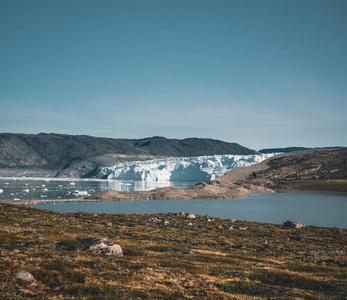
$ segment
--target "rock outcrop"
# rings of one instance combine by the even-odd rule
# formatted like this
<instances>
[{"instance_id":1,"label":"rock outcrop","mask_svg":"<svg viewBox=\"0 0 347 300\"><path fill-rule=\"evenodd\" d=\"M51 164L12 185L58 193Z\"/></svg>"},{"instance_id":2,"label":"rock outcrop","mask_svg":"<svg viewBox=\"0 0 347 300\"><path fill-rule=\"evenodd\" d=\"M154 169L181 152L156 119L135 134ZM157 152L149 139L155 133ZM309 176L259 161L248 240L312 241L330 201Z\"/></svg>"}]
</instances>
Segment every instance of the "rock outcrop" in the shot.
<instances>
[{"instance_id":1,"label":"rock outcrop","mask_svg":"<svg viewBox=\"0 0 347 300\"><path fill-rule=\"evenodd\" d=\"M16 273L15 278L26 282L32 283L37 281L34 276L30 273L26 271L20 271Z\"/></svg>"},{"instance_id":2,"label":"rock outcrop","mask_svg":"<svg viewBox=\"0 0 347 300\"><path fill-rule=\"evenodd\" d=\"M120 245L108 240L104 238L90 237L84 237L82 238L78 238L74 240L68 240L60 242L56 244L56 248L63 250L70 251L87 251L99 254L114 255L123 256L123 252Z\"/></svg>"},{"instance_id":3,"label":"rock outcrop","mask_svg":"<svg viewBox=\"0 0 347 300\"><path fill-rule=\"evenodd\" d=\"M86 237L88 238L83 238L79 240L86 246L88 252L89 251L94 253L98 253L109 255L114 255L123 256L123 252L121 246L104 238Z\"/></svg>"},{"instance_id":4,"label":"rock outcrop","mask_svg":"<svg viewBox=\"0 0 347 300\"><path fill-rule=\"evenodd\" d=\"M291 221L287 220L289 221L287 221L283 223L283 227L292 228L300 229L301 228L305 227L305 225L295 222Z\"/></svg>"}]
</instances>

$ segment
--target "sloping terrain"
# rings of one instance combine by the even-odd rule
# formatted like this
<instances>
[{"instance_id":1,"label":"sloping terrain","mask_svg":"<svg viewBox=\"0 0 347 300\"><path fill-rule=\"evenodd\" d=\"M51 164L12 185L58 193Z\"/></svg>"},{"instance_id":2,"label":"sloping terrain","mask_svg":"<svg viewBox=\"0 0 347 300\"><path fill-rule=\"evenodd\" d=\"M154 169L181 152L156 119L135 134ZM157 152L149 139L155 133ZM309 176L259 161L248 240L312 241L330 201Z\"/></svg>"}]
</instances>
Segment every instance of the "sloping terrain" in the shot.
<instances>
[{"instance_id":1,"label":"sloping terrain","mask_svg":"<svg viewBox=\"0 0 347 300\"><path fill-rule=\"evenodd\" d=\"M314 148L300 147L292 147L278 148L274 148L262 149L258 151L261 153L286 153L296 151L308 150L313 149L333 149L344 148L340 146L336 146L334 147L318 147Z\"/></svg>"},{"instance_id":2,"label":"sloping terrain","mask_svg":"<svg viewBox=\"0 0 347 300\"><path fill-rule=\"evenodd\" d=\"M146 215L71 213L62 213L37 209L22 205L0 204L0 299L188 299L346 299L346 245L347 230L309 226L298 229L273 224L221 219L205 216L197 216L186 213ZM123 256L96 253L80 247L80 241L93 237L106 239L121 246ZM15 275L28 271L37 281L31 283L20 279Z\"/></svg>"},{"instance_id":3,"label":"sloping terrain","mask_svg":"<svg viewBox=\"0 0 347 300\"><path fill-rule=\"evenodd\" d=\"M93 177L101 167L112 166L121 163L137 160L146 160L155 158L178 157L186 157L206 155L229 154L257 154L257 152L234 143L230 143L209 139L190 138L182 140L159 137L140 139L121 139L101 138L89 136L77 136L57 134L46 134L42 133L37 135L2 133L0 137L0 176L22 176L45 177Z\"/></svg>"},{"instance_id":4,"label":"sloping terrain","mask_svg":"<svg viewBox=\"0 0 347 300\"><path fill-rule=\"evenodd\" d=\"M237 182L243 184L249 183L274 189L312 190L331 191L347 191L347 147L340 149L315 149L284 154L279 155L264 161L266 168L249 174ZM232 182L233 173L227 173L222 179Z\"/></svg>"},{"instance_id":5,"label":"sloping terrain","mask_svg":"<svg viewBox=\"0 0 347 300\"><path fill-rule=\"evenodd\" d=\"M207 183L200 183L194 186L183 189L169 187L143 192L139 191L133 192L124 192L106 191L89 196L87 199L99 201L145 200L148 199L225 199L245 197L248 194L273 192L273 189L282 189L336 191L347 191L347 147L342 149L322 150L324 149L300 151L277 155L257 164L247 167L237 169L228 172L224 175Z\"/></svg>"}]
</instances>

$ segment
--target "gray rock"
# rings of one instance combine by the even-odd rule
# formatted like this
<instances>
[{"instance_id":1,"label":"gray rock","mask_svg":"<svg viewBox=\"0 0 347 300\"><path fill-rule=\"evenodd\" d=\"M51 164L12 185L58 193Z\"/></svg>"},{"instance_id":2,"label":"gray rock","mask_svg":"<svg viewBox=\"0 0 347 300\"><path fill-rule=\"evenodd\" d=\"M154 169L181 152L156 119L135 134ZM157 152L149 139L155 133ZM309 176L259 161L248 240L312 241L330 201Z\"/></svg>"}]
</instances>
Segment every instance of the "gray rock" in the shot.
<instances>
[{"instance_id":1,"label":"gray rock","mask_svg":"<svg viewBox=\"0 0 347 300\"><path fill-rule=\"evenodd\" d=\"M17 279L31 283L35 282L37 281L31 273L24 271L18 271L20 272L16 273L15 278Z\"/></svg>"},{"instance_id":2,"label":"gray rock","mask_svg":"<svg viewBox=\"0 0 347 300\"><path fill-rule=\"evenodd\" d=\"M27 235L35 238L43 239L44 237L43 235L35 231L25 231L24 230L23 235Z\"/></svg>"},{"instance_id":3,"label":"gray rock","mask_svg":"<svg viewBox=\"0 0 347 300\"><path fill-rule=\"evenodd\" d=\"M220 225L216 228L221 229L233 230L234 229L232 226L224 225Z\"/></svg>"},{"instance_id":4,"label":"gray rock","mask_svg":"<svg viewBox=\"0 0 347 300\"><path fill-rule=\"evenodd\" d=\"M117 255L122 256L123 252L121 246L115 243L104 238L88 237L83 238L79 238L72 240L68 240L62 241L56 244L55 247L66 251L89 251L95 253L99 253L109 255Z\"/></svg>"},{"instance_id":5,"label":"gray rock","mask_svg":"<svg viewBox=\"0 0 347 300\"><path fill-rule=\"evenodd\" d=\"M83 243L86 247L88 252L89 251L90 251L94 253L100 253L108 255L114 255L123 256L123 252L121 246L115 243L104 238L88 237L86 238L80 238L79 241Z\"/></svg>"},{"instance_id":6,"label":"gray rock","mask_svg":"<svg viewBox=\"0 0 347 300\"><path fill-rule=\"evenodd\" d=\"M191 213L187 215L187 218L194 219L195 219L198 217L194 214Z\"/></svg>"},{"instance_id":7,"label":"gray rock","mask_svg":"<svg viewBox=\"0 0 347 300\"><path fill-rule=\"evenodd\" d=\"M287 221L283 223L283 226L289 228L301 228L305 227L305 225L295 222L291 221Z\"/></svg>"}]
</instances>

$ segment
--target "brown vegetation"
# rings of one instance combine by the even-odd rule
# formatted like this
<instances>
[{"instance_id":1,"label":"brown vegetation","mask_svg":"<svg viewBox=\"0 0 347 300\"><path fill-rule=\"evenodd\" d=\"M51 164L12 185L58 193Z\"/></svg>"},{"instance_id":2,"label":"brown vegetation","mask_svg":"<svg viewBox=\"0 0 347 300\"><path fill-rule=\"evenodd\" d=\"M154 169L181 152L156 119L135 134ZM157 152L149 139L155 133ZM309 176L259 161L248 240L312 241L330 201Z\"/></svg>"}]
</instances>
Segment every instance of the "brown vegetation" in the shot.
<instances>
[{"instance_id":1,"label":"brown vegetation","mask_svg":"<svg viewBox=\"0 0 347 300\"><path fill-rule=\"evenodd\" d=\"M299 229L286 228L282 226L243 221L226 220L205 216L189 217L183 214L123 215L76 213L61 213L36 209L26 206L1 203L0 208L0 299L206 299L346 299L346 230L335 228L306 227ZM86 236L95 236L114 241L122 247L124 256L111 256L83 251L72 242ZM30 284L15 278L18 271L29 271L37 281ZM72 248L55 246L64 241Z\"/></svg>"}]
</instances>

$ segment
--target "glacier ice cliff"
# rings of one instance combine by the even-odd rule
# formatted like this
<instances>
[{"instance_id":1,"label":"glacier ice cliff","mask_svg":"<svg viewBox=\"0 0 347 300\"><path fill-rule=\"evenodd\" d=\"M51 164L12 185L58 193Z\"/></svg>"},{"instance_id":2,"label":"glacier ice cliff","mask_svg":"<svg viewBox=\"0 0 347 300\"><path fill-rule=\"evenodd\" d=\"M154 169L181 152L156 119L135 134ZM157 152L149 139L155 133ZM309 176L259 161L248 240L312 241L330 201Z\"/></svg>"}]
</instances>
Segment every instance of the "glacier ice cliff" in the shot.
<instances>
[{"instance_id":1,"label":"glacier ice cliff","mask_svg":"<svg viewBox=\"0 0 347 300\"><path fill-rule=\"evenodd\" d=\"M260 162L268 158L273 156L278 153L272 153L270 154L244 155L225 155L205 156L193 157L173 158L142 161L135 161L116 165L112 167L105 167L100 170L102 176L111 179L133 180L142 181L157 181L161 182L168 181L202 181L206 182L214 179L222 175L231 170L252 165Z\"/></svg>"}]
</instances>

